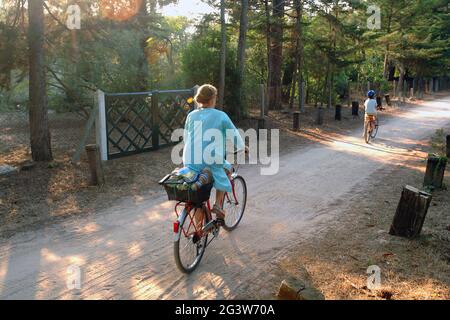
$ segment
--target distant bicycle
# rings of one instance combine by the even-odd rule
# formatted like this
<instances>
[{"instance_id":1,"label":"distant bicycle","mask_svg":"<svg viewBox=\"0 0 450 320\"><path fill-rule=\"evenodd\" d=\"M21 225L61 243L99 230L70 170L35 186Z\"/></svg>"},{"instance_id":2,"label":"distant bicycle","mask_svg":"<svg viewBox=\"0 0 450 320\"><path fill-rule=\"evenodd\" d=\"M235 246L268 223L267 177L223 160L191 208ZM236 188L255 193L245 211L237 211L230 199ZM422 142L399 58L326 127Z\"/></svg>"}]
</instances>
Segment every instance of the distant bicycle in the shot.
<instances>
[{"instance_id":1,"label":"distant bicycle","mask_svg":"<svg viewBox=\"0 0 450 320\"><path fill-rule=\"evenodd\" d=\"M375 138L378 132L379 126L378 119L379 118L372 115L369 115L368 118L366 128L364 135L365 142L369 144L370 140Z\"/></svg>"},{"instance_id":2,"label":"distant bicycle","mask_svg":"<svg viewBox=\"0 0 450 320\"><path fill-rule=\"evenodd\" d=\"M176 187L176 183L169 181L171 175L169 174L162 179L159 184L164 186L168 195L169 200L173 200L177 201L174 209L177 219L173 224L174 240L174 256L176 264L180 271L187 273L194 271L199 264L207 247L219 234L220 225L211 215L210 195L213 183L202 186L197 192L190 189L180 191ZM225 221L222 227L228 231L232 231L237 227L241 220L245 210L247 198L247 187L244 178L237 173L239 166L237 165L232 168L230 179L232 187L232 192L226 193L223 204L223 208L226 212ZM208 241L209 234L212 234L212 238Z\"/></svg>"}]
</instances>

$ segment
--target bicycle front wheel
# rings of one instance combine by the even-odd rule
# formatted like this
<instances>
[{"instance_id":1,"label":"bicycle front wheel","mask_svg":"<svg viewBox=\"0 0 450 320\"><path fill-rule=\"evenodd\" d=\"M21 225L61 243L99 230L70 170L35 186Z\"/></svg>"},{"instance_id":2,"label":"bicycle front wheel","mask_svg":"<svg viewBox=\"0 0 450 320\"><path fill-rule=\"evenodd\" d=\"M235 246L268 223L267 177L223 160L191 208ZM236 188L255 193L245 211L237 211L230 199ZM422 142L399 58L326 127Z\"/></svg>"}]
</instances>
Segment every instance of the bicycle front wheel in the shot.
<instances>
[{"instance_id":1,"label":"bicycle front wheel","mask_svg":"<svg viewBox=\"0 0 450 320\"><path fill-rule=\"evenodd\" d=\"M371 131L370 128L371 124L369 123L368 123L365 130L364 134L364 138L366 143L369 143L371 135Z\"/></svg>"},{"instance_id":2,"label":"bicycle front wheel","mask_svg":"<svg viewBox=\"0 0 450 320\"><path fill-rule=\"evenodd\" d=\"M208 233L199 232L203 226L207 223L207 217L204 211L194 211L197 209L193 208L188 212L186 213L180 222L177 237L174 243L174 255L176 264L180 271L184 273L192 273L199 264L202 258L206 248L208 236ZM200 222L198 220L203 220L196 230L194 224ZM201 213L203 217L195 217L195 214L199 214Z\"/></svg>"},{"instance_id":3,"label":"bicycle front wheel","mask_svg":"<svg viewBox=\"0 0 450 320\"><path fill-rule=\"evenodd\" d=\"M236 176L233 180L233 191L226 193L223 204L223 208L226 213L225 218L225 222L223 228L228 231L232 231L237 227L241 220L243 216L245 210L247 198L247 189L245 180L240 176Z\"/></svg>"}]
</instances>

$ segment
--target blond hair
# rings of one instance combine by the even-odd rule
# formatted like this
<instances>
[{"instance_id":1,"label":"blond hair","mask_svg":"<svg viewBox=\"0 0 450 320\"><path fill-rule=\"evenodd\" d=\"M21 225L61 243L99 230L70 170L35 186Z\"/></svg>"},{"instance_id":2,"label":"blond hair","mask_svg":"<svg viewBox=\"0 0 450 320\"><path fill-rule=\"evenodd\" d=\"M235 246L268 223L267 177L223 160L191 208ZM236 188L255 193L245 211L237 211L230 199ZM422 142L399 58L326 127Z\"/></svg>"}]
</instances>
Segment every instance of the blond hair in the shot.
<instances>
[{"instance_id":1,"label":"blond hair","mask_svg":"<svg viewBox=\"0 0 450 320\"><path fill-rule=\"evenodd\" d=\"M204 84L198 88L197 93L194 98L194 99L197 103L204 104L208 103L212 99L216 96L217 96L217 89L212 85L208 84Z\"/></svg>"}]
</instances>

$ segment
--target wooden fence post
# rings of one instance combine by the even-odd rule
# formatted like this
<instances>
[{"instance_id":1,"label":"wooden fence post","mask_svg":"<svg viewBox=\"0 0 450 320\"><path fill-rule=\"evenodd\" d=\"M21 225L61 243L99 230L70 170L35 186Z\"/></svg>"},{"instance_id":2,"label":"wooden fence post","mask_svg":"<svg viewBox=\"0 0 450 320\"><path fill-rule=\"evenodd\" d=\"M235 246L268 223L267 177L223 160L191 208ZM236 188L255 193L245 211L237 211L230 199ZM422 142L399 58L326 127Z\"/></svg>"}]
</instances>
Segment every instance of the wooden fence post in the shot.
<instances>
[{"instance_id":1,"label":"wooden fence post","mask_svg":"<svg viewBox=\"0 0 450 320\"><path fill-rule=\"evenodd\" d=\"M317 108L316 123L318 125L322 125L323 123L323 117L324 109L323 107L319 107Z\"/></svg>"},{"instance_id":2,"label":"wooden fence post","mask_svg":"<svg viewBox=\"0 0 450 320\"><path fill-rule=\"evenodd\" d=\"M382 98L379 96L377 96L376 99L377 107L380 108L382 107Z\"/></svg>"},{"instance_id":3,"label":"wooden fence post","mask_svg":"<svg viewBox=\"0 0 450 320\"><path fill-rule=\"evenodd\" d=\"M104 176L101 158L100 155L99 146L94 144L90 144L85 146L85 151L86 149L91 175L90 185L103 185L104 183Z\"/></svg>"},{"instance_id":4,"label":"wooden fence post","mask_svg":"<svg viewBox=\"0 0 450 320\"><path fill-rule=\"evenodd\" d=\"M294 131L298 131L299 129L299 117L300 113L299 111L295 111L294 113L293 111L293 129Z\"/></svg>"},{"instance_id":5,"label":"wooden fence post","mask_svg":"<svg viewBox=\"0 0 450 320\"><path fill-rule=\"evenodd\" d=\"M151 104L152 124L152 147L155 149L159 149L159 118L159 93L156 89L153 93L152 91L151 100Z\"/></svg>"},{"instance_id":6,"label":"wooden fence post","mask_svg":"<svg viewBox=\"0 0 450 320\"><path fill-rule=\"evenodd\" d=\"M446 138L446 154L447 158L450 158L450 135L447 135Z\"/></svg>"},{"instance_id":7,"label":"wooden fence post","mask_svg":"<svg viewBox=\"0 0 450 320\"><path fill-rule=\"evenodd\" d=\"M433 155L429 155L428 157L426 170L423 185L426 186L431 186L435 188L442 188L445 169L447 164L447 160L445 157L441 157Z\"/></svg>"},{"instance_id":8,"label":"wooden fence post","mask_svg":"<svg viewBox=\"0 0 450 320\"><path fill-rule=\"evenodd\" d=\"M357 101L352 101L352 116L354 117L358 117L359 115L359 102Z\"/></svg>"},{"instance_id":9,"label":"wooden fence post","mask_svg":"<svg viewBox=\"0 0 450 320\"><path fill-rule=\"evenodd\" d=\"M342 106L339 104L338 103L335 107L335 120L340 121L341 121L341 114Z\"/></svg>"},{"instance_id":10,"label":"wooden fence post","mask_svg":"<svg viewBox=\"0 0 450 320\"><path fill-rule=\"evenodd\" d=\"M385 97L386 104L389 106L391 106L390 96L391 95L387 94L383 97Z\"/></svg>"},{"instance_id":11,"label":"wooden fence post","mask_svg":"<svg viewBox=\"0 0 450 320\"><path fill-rule=\"evenodd\" d=\"M404 237L412 238L418 236L420 233L429 207L432 199L431 194L421 191L416 188L407 185L403 189L397 209L390 228L389 234Z\"/></svg>"}]
</instances>

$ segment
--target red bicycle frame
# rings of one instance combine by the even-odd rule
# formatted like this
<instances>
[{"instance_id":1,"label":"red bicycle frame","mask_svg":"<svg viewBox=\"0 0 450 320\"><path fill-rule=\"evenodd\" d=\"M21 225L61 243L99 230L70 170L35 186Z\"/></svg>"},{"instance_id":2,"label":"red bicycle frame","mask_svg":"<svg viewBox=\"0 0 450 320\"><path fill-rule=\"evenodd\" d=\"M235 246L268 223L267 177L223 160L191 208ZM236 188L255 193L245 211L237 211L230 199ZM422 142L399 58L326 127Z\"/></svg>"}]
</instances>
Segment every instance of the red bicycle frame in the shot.
<instances>
[{"instance_id":1,"label":"red bicycle frame","mask_svg":"<svg viewBox=\"0 0 450 320\"><path fill-rule=\"evenodd\" d=\"M182 207L187 213L190 219L188 227L184 226L182 231L185 237L189 237L189 236L197 234L199 237L203 236L203 229L204 219L201 220L200 225L197 225L194 221L196 209L200 207L195 205L191 202L183 202L179 201L175 206L175 211L177 219L173 224L173 232L178 234L179 230L179 225L180 221L178 219L180 215L179 208ZM208 212L204 213L209 215L210 220L211 218L211 209L210 200L208 199L205 207L205 201L200 208L206 208ZM236 199L234 180L230 179L232 187L232 193L235 203L238 204L237 197ZM230 201L229 193L225 193L225 198ZM193 227L193 230L190 228Z\"/></svg>"}]
</instances>

